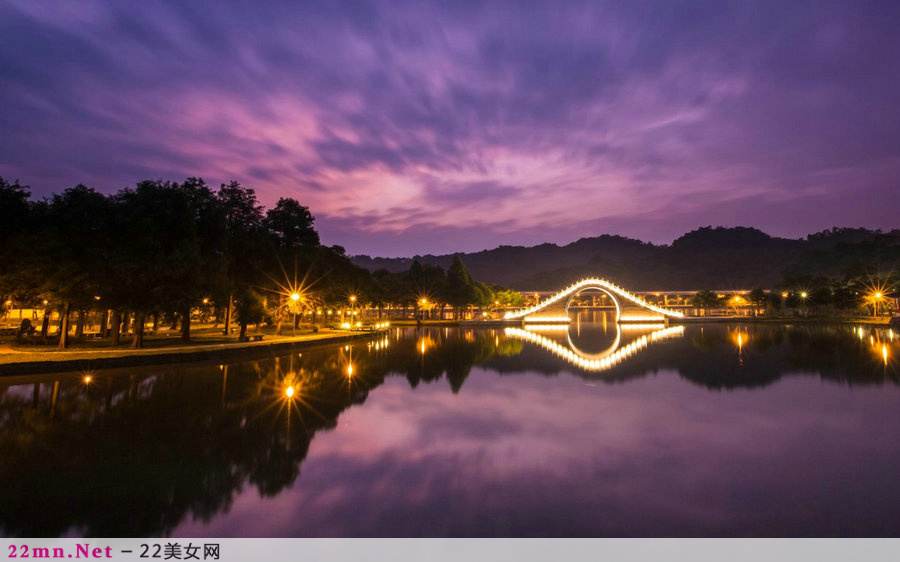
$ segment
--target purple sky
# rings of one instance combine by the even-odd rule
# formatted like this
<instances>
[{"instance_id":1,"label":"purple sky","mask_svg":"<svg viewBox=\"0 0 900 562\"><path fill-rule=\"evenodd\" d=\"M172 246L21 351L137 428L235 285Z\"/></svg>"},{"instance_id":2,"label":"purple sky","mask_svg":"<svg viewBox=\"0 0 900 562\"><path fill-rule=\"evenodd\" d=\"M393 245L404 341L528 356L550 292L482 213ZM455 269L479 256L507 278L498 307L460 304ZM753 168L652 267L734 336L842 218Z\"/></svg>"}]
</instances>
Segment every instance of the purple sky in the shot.
<instances>
[{"instance_id":1,"label":"purple sky","mask_svg":"<svg viewBox=\"0 0 900 562\"><path fill-rule=\"evenodd\" d=\"M0 175L30 184L39 197L83 182L108 193L146 178L179 179L196 174L214 185L233 178L256 189L265 205L290 195L311 208L325 244L343 244L350 253L391 255L480 249L497 245L571 241L579 237L613 232L662 243L702 225L752 225L774 234L796 237L832 226L900 227L900 35L898 2L680 2L671 0L604 3L466 2L129 2L4 0L0 5Z\"/></svg>"}]
</instances>

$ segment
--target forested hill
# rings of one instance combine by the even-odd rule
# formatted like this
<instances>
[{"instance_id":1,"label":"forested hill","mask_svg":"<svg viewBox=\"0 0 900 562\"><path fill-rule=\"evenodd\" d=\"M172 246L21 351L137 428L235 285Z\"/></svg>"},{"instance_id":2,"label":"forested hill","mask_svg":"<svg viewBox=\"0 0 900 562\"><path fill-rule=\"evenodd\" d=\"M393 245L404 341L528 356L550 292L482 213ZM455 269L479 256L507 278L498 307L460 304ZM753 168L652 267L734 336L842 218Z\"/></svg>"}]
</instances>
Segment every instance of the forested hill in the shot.
<instances>
[{"instance_id":1,"label":"forested hill","mask_svg":"<svg viewBox=\"0 0 900 562\"><path fill-rule=\"evenodd\" d=\"M855 228L837 228L810 235L804 239L789 239L774 237L754 228L704 227L685 234L669 245L657 245L619 236L606 235L582 239L564 246L549 243L531 247L505 246L479 252L460 254L474 277L482 281L523 290L554 290L569 282L588 276L602 276L636 290L667 289L671 290L730 289L773 286L790 277L823 276L838 278L862 268L875 268L885 273L900 270L900 228L886 232ZM447 268L454 254L416 256L412 258L371 258L367 256L354 256L352 262L371 270L386 269L393 272L407 270L414 260Z\"/></svg>"}]
</instances>

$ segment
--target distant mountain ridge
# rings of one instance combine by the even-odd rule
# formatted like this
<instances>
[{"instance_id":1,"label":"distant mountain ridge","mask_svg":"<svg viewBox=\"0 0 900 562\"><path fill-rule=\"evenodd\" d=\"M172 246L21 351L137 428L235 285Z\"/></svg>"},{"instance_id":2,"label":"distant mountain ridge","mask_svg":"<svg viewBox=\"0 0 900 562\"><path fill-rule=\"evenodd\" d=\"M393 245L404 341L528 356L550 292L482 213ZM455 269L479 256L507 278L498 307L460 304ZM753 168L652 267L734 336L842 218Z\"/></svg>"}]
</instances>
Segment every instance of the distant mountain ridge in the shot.
<instances>
[{"instance_id":1,"label":"distant mountain ridge","mask_svg":"<svg viewBox=\"0 0 900 562\"><path fill-rule=\"evenodd\" d=\"M523 290L553 290L584 276L602 276L636 290L696 290L713 287L719 289L742 289L774 286L786 277L808 275L838 277L854 267L875 266L886 272L900 269L900 228L885 232L860 228L833 228L799 239L773 237L755 228L745 227L715 227L708 226L686 233L668 245L658 245L617 235L604 235L580 239L562 246L550 243L533 246L503 246L478 252L459 254L476 280ZM353 262L372 271L383 269L393 272L406 271L415 260L447 269L456 254L430 255L408 258L388 258L352 256Z\"/></svg>"}]
</instances>

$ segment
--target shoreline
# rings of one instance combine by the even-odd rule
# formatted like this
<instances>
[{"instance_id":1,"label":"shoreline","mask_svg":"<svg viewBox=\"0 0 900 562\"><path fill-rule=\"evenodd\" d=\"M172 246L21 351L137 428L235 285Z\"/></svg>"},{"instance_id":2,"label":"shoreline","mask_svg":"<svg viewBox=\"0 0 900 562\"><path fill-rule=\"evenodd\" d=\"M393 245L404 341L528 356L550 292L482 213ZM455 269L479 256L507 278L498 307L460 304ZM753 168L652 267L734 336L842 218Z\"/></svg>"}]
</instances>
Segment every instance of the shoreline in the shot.
<instances>
[{"instance_id":1,"label":"shoreline","mask_svg":"<svg viewBox=\"0 0 900 562\"><path fill-rule=\"evenodd\" d=\"M371 332L346 332L294 337L268 341L214 344L139 350L124 349L120 350L76 351L70 352L74 354L91 354L95 356L73 359L61 358L57 359L37 358L0 364L0 378L13 376L127 367L170 364L217 360L246 356L250 358L260 355L270 355L370 338L385 334L384 330ZM55 352L57 356L67 352Z\"/></svg>"},{"instance_id":2,"label":"shoreline","mask_svg":"<svg viewBox=\"0 0 900 562\"><path fill-rule=\"evenodd\" d=\"M68 359L64 357L65 352L48 353L34 352L22 353L32 356L24 360L0 363L0 377L118 368L186 363L272 355L351 341L368 339L386 333L383 331L368 332L346 332L298 336L269 341L209 344L165 348L132 350L128 349L87 351L81 350L70 353L91 356ZM666 324L816 324L861 325L879 328L890 328L890 318L782 317L686 317L681 319L669 320ZM491 320L432 320L419 323L413 320L392 322L393 327L447 327L480 328L521 325L520 321L513 322L501 319Z\"/></svg>"}]
</instances>

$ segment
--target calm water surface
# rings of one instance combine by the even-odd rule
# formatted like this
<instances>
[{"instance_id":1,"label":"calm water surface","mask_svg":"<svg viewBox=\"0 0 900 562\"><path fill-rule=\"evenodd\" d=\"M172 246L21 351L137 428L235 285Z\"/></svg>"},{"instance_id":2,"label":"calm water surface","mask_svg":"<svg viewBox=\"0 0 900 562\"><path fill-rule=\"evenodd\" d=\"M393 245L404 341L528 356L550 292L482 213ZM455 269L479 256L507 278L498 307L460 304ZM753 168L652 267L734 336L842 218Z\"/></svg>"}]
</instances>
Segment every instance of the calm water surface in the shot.
<instances>
[{"instance_id":1,"label":"calm water surface","mask_svg":"<svg viewBox=\"0 0 900 562\"><path fill-rule=\"evenodd\" d=\"M582 313L567 330L394 329L388 337L247 362L111 371L51 376L0 378L0 534L36 536L76 535L117 536L807 536L898 535L900 505L900 336L888 332L847 326L778 325L617 328L602 312Z\"/></svg>"}]
</instances>

